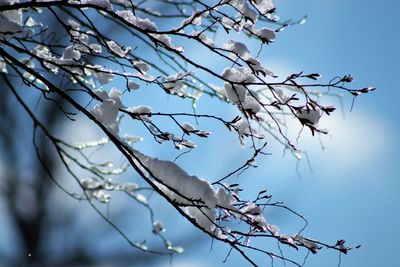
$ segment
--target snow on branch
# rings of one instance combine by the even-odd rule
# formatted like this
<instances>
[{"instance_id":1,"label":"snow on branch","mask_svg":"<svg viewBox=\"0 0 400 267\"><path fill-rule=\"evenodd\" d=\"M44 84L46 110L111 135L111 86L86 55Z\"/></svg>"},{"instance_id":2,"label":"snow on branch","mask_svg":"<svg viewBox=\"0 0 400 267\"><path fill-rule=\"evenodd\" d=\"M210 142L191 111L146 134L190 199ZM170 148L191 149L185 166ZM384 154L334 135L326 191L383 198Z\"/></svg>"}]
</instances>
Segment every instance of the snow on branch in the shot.
<instances>
[{"instance_id":1,"label":"snow on branch","mask_svg":"<svg viewBox=\"0 0 400 267\"><path fill-rule=\"evenodd\" d=\"M302 151L289 133L288 121L296 121L301 129L308 128L313 136L328 133L318 125L322 117L330 115L336 108L331 104L323 104L346 93L354 98L376 89L372 87L352 88L353 76L343 75L324 82L319 73L298 72L279 78L260 57L261 49L257 53L251 43L255 42L262 48L274 44L282 30L290 26L301 24L306 20L280 22L272 0L169 1L89 0L5 0L0 2L0 67L1 79L33 121L35 152L49 176L64 192L76 199L85 200L131 245L144 251L166 255L183 252L183 248L171 244L162 233L169 226L155 219L154 211L145 191L156 192L181 215L206 234L228 245L253 266L259 266L249 255L250 251L265 255L273 261L279 259L301 267L300 260L286 258L278 244L277 250L267 250L252 240L275 240L280 244L296 250L303 248L314 254L323 247L346 253L354 247L346 246L342 239L332 245L303 236L303 232L308 223L304 217L280 202L274 202L264 189L252 200L242 198L240 192L245 189L238 183L231 183L231 177L256 166L256 158L265 154L268 141L274 139L300 160ZM215 122L225 130L227 136L235 134L241 145L252 150L252 155L242 166L229 166L228 174L220 179L204 179L189 174L174 161L155 158L138 149L136 145L144 140L149 144L172 144L172 148L185 151L179 157L203 144L207 138L212 138L214 129L205 122ZM99 208L113 201L113 193L122 192L149 211L153 234L159 236L164 245L164 251L150 249L145 242L133 241ZM79 129L78 117L82 116L94 123L104 136L101 140L71 144L48 130L29 100L32 95L41 97L40 105L57 105L68 123ZM81 190L81 194L67 190L41 159L41 153L35 143L39 132L50 140L60 161ZM306 224L295 233L283 233L266 211L271 208L283 209ZM92 159L94 149L109 145L124 157L124 163L115 168L112 160L98 161ZM227 118L226 114L199 113L196 108L201 98L219 105L230 106L237 115ZM172 103L152 105L147 100L150 91L155 98L167 95L174 101L188 102L193 110L176 110ZM141 182L118 183L114 177L122 176L132 168ZM133 124L134 128L125 128L124 123ZM30 88L29 94L22 92L26 87Z\"/></svg>"}]
</instances>

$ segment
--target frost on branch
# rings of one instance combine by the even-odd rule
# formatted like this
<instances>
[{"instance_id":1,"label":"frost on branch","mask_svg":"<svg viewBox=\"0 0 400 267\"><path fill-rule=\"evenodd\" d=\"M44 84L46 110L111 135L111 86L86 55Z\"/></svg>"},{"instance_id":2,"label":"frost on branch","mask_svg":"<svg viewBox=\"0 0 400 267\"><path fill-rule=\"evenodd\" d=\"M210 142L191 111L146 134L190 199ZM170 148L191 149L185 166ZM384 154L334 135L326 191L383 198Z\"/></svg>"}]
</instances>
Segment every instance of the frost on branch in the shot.
<instances>
[{"instance_id":1,"label":"frost on branch","mask_svg":"<svg viewBox=\"0 0 400 267\"><path fill-rule=\"evenodd\" d=\"M325 80L317 73L296 72L281 78L275 75L264 53L268 53L268 45L279 45L279 34L284 29L304 22L304 20L281 22L275 11L275 5L271 0L159 1L154 5L147 1L111 0L53 0L29 1L8 0L0 2L0 73L2 81L33 121L35 149L39 132L49 140L58 158L80 189L70 193L49 169L48 174L64 192L76 199L85 200L133 246L143 251L168 255L183 252L183 248L174 245L167 238L169 225L157 219L150 196L154 192L186 219L209 236L224 243L240 254L250 264L258 266L248 253L254 251L270 259L280 259L298 266L302 259L286 257L280 247L317 253L323 247L345 253L352 248L345 246L342 239L332 245L303 236L307 221L303 216L279 202L274 202L265 189L252 198L244 198L242 182L248 169L257 167L257 158L266 154L267 143L276 140L298 160L302 159L302 150L297 141L303 128L308 128L313 135L326 134L321 121L335 111L332 100L347 93L354 98L373 91L374 87L353 88L354 78L348 74ZM243 153L250 153L249 158L240 166L226 166L227 175L217 178L212 173L205 179L189 174L179 164L180 157L205 144L220 129L226 130L226 138L236 137ZM149 231L164 244L162 251L153 251L154 243L129 239L101 209L102 205L111 205L117 192L125 194L135 203L149 211L151 222ZM79 132L79 118L84 117L99 129L104 137L98 140L73 144L49 131L36 108L56 105L65 122ZM303 221L305 225L291 234L274 223L274 217L268 211L274 208L283 209L293 215L294 221ZM181 153L173 159L160 159L146 155L146 150L136 147L142 144L169 147ZM233 116L217 112L201 113L197 107L204 101L231 108ZM116 164L111 158L114 152L124 159L123 164ZM117 180L129 171L135 170L135 175L126 175L130 181ZM266 246L269 240L278 241L278 247ZM36 107L32 107L32 95L40 99ZM101 152L104 147L112 147L113 153ZM101 155L103 160L93 159L94 155ZM29 94L23 93L28 86Z\"/></svg>"}]
</instances>

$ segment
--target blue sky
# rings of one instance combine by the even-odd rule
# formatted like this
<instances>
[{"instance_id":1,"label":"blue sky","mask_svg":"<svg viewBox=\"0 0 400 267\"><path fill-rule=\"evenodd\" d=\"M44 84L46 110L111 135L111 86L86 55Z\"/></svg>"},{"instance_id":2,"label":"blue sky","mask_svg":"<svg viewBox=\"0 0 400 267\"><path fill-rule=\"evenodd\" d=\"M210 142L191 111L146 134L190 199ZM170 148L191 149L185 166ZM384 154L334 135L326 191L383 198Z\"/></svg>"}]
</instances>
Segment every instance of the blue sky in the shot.
<instances>
[{"instance_id":1,"label":"blue sky","mask_svg":"<svg viewBox=\"0 0 400 267\"><path fill-rule=\"evenodd\" d=\"M398 16L400 2L393 0L385 1L380 4L376 1L314 0L292 1L275 0L281 18L300 18L307 13L307 22L303 25L290 28L279 34L276 42L265 48L262 55L264 64L277 73L282 75L303 70L307 72L319 72L326 81L337 75L353 74L356 87L374 86L379 88L370 94L357 98L353 109L350 113L351 96L343 97L345 116L338 110L331 118L323 118L321 126L328 128L333 135L321 138L326 150L322 150L318 138L313 138L305 131L299 142L309 155L312 173L304 160L300 162L298 169L300 177L296 174L296 160L288 156L282 158L282 147L271 143L269 150L273 155L258 159L259 168L247 172L240 178L253 192L267 188L276 200L281 200L307 218L309 222L306 234L319 240L333 243L343 237L349 244L362 245L360 249L342 257L342 267L358 266L373 267L377 266L398 267L398 249L397 242L400 238L400 179L399 150L400 122L397 109L400 105L400 95L397 79L400 69L400 34ZM179 163L190 173L212 180L225 174L235 166L242 163L246 156L234 136L226 137L223 127L211 124L205 124L214 130L207 146L203 141L199 148L179 159ZM220 267L229 249L215 242L210 253L211 240L198 232L171 208L161 205L156 207L157 216L165 221L167 229L166 235L172 240L179 240L189 235L192 245L187 246L185 253L174 258L174 267ZM132 99L126 99L126 106L153 103L153 107L161 107L167 110L184 107L190 110L190 103L178 100L176 106L170 97L154 97L154 88L142 88L147 91L132 92ZM337 266L339 254L324 250L318 255L309 257L306 266L312 267L327 266ZM178 152L171 153L171 146L144 142L137 146L150 155L173 159ZM233 115L234 108L203 97L199 103L199 113L215 112ZM277 212L265 215L269 221L283 228L295 228L298 221ZM243 259L232 253L225 266L234 267L245 266ZM115 247L113 241L104 251L112 247L131 249L116 233L112 232L115 236ZM125 222L134 237L144 235L144 231L135 234L135 229L142 229L142 224L133 224L134 230ZM133 125L126 129L135 135L141 135L141 131ZM169 266L169 259L163 258L159 266ZM201 53L192 48L192 52L203 58ZM80 212L85 215L87 211L81 208ZM284 265L277 261L274 266ZM336 100L332 98L332 103L339 104ZM101 246L93 251L103 250ZM83 222L87 217L80 217Z\"/></svg>"},{"instance_id":2,"label":"blue sky","mask_svg":"<svg viewBox=\"0 0 400 267\"><path fill-rule=\"evenodd\" d=\"M350 113L351 96L344 97L345 119L340 112L328 120L320 122L332 131L332 136L322 138L326 149L322 151L317 139L303 136L300 141L306 149L310 157L313 173L309 171L305 162L300 163L301 180L296 174L295 162L287 157L281 159L281 150L277 147L272 151L273 155L262 160L262 167L247 176L268 176L264 180L256 182L268 188L273 195L306 216L310 224L306 233L320 240L335 242L336 238L344 238L351 244L361 244L362 248L342 258L342 266L378 266L393 267L398 266L398 250L397 241L400 237L400 181L399 148L400 122L397 109L400 104L400 94L397 79L400 69L400 33L397 13L400 9L400 1L356 1L334 0L314 1L275 1L281 18L299 18L306 14L308 15L307 23L286 30L279 35L276 42L264 50L265 64L273 70L283 74L293 71L319 72L325 78L348 74L352 74L356 79L354 85L361 87L372 85L378 88L375 92L358 98L352 111ZM176 264L187 266L220 266L228 249L216 245L210 254L210 241L206 240L201 245L188 249L187 254L176 258ZM323 250L320 255L308 257L307 266L337 266L338 254ZM233 255L225 266L243 266L243 261ZM190 166L199 172L204 172L195 166ZM285 219L280 222L285 226ZM283 265L276 261L276 266Z\"/></svg>"},{"instance_id":3,"label":"blue sky","mask_svg":"<svg viewBox=\"0 0 400 267\"><path fill-rule=\"evenodd\" d=\"M334 243L338 239L345 238L350 245L362 245L361 249L342 257L342 266L377 266L398 267L396 242L400 237L400 215L399 211L400 197L400 167L398 163L400 125L396 109L399 105L400 94L396 79L400 70L400 32L397 27L397 15L400 5L397 1L385 1L383 5L373 1L316 0L292 1L277 1L278 14L283 18L299 18L307 14L307 22L303 25L290 28L279 34L276 42L263 49L262 60L267 67L281 75L300 71L321 73L325 82L338 75L352 74L355 78L354 87L374 86L379 88L370 94L357 98L353 109L350 113L351 95L343 96L344 117L340 109L330 118L325 118L319 123L330 130L332 134L321 138L326 150L322 150L318 138L313 138L305 131L299 142L309 155L312 173L305 161L301 161L298 168L301 177L296 174L296 160L288 156L282 158L282 148L272 142L268 149L273 155L258 159L259 168L245 173L240 179L249 189L249 193L267 188L277 201L281 200L305 216L309 222L306 234L319 240ZM203 142L197 148L177 161L190 173L212 180L215 176L220 177L245 160L248 155L233 136L227 137L223 127L207 123L202 125L210 128L214 131L207 144ZM200 234L171 209L157 205L158 217L165 221L167 229L166 235L173 241L189 236L193 241L184 254L174 257L174 267L220 267L228 251L227 247L214 242L211 253L211 239ZM126 99L125 105L153 104L154 109L172 110L185 108L190 112L190 103L156 94L156 88L145 88L140 98L134 97ZM233 107L202 97L198 104L198 113L214 112L233 116L235 112ZM338 265L338 253L324 250L318 255L308 257L306 266L313 267ZM172 160L179 152L172 151L169 145L160 146L144 142L137 147L149 154ZM298 227L296 219L275 212L266 215L267 219L285 229ZM186 53L201 59L216 63L194 47L186 47ZM245 261L233 253L225 266L235 267L244 266ZM131 126L127 130L140 135L138 128ZM160 261L160 266L170 266L167 259ZM282 262L277 261L274 266L283 266ZM340 106L337 100L331 99L332 103ZM254 52L259 48L248 45Z\"/></svg>"}]
</instances>

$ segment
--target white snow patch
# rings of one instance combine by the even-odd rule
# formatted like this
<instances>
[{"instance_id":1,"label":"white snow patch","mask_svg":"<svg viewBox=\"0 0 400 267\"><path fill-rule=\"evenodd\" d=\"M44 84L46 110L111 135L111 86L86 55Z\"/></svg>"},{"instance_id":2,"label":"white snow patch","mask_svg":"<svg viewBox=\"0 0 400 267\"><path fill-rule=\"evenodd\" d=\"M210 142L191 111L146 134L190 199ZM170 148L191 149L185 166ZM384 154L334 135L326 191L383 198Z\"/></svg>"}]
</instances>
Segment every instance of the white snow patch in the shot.
<instances>
[{"instance_id":1,"label":"white snow patch","mask_svg":"<svg viewBox=\"0 0 400 267\"><path fill-rule=\"evenodd\" d=\"M149 171L152 177L156 179L155 183L168 197L170 199L181 205L192 205L193 201L202 207L193 206L186 209L188 213L191 217L195 218L197 223L205 230L212 234L217 235L219 234L215 226L216 215L214 210L217 206L240 212L232 205L235 200L232 195L225 192L221 189L215 190L207 180L201 179L196 176L190 175L179 166L171 161L161 160L147 156L132 148L132 152Z\"/></svg>"},{"instance_id":2,"label":"white snow patch","mask_svg":"<svg viewBox=\"0 0 400 267\"><path fill-rule=\"evenodd\" d=\"M98 121L102 123L109 131L115 135L117 135L119 131L119 128L117 120L117 116L120 108L124 107L121 100L121 92L114 87L113 87L108 95L105 91L100 90L96 90L95 93L104 101L100 104L95 105L92 111L91 111Z\"/></svg>"}]
</instances>

